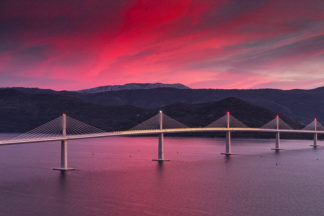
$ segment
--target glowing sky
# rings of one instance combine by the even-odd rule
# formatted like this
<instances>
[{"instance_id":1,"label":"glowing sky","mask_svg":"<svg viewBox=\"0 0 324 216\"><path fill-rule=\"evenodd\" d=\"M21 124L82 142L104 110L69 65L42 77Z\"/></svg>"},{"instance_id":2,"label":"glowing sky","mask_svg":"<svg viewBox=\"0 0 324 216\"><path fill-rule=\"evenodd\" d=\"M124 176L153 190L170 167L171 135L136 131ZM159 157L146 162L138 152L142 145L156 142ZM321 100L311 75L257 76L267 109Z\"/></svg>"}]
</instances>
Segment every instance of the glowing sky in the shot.
<instances>
[{"instance_id":1,"label":"glowing sky","mask_svg":"<svg viewBox=\"0 0 324 216\"><path fill-rule=\"evenodd\" d=\"M182 83L193 88L262 88L266 87L287 89L294 88L312 88L324 85L324 0L137 0L54 0L50 1L40 0L0 0L0 86L22 86L73 90L104 85L122 84L132 82L149 82Z\"/></svg>"}]
</instances>

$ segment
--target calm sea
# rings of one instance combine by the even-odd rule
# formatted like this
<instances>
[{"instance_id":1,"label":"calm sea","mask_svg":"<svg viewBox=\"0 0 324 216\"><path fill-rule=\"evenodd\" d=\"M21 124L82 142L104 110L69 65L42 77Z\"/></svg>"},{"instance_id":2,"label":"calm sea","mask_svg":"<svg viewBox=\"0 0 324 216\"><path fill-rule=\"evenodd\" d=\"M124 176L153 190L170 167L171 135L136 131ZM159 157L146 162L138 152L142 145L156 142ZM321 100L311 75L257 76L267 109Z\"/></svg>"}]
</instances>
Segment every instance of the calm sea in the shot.
<instances>
[{"instance_id":1,"label":"calm sea","mask_svg":"<svg viewBox=\"0 0 324 216\"><path fill-rule=\"evenodd\" d=\"M278 153L269 150L275 145L273 140L234 139L232 149L234 154L229 160L220 154L224 149L224 139L202 138L185 138L165 137L165 158L172 160L161 165L151 160L157 156L157 137L117 137L72 141L68 142L69 158L69 165L78 170L69 172L64 175L51 169L59 165L60 157L60 142L5 146L0 146L0 216L57 216L61 215L68 216L141 215L176 215L183 216L210 215L257 216L288 215L295 216L324 215L324 147L313 150L310 146L312 140L282 140L282 148L287 149Z\"/></svg>"}]
</instances>

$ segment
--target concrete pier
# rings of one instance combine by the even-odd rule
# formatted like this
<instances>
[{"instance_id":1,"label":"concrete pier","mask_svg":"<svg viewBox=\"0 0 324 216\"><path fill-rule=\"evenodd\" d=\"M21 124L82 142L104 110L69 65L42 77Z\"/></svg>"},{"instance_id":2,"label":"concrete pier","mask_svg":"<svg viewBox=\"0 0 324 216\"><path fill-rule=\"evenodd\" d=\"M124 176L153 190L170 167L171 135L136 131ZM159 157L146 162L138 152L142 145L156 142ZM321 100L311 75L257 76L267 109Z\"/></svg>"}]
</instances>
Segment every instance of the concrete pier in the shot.
<instances>
[{"instance_id":1,"label":"concrete pier","mask_svg":"<svg viewBox=\"0 0 324 216\"><path fill-rule=\"evenodd\" d=\"M225 153L221 153L226 156L230 156L232 154L231 151L231 131L229 130L226 133L226 140L225 151L226 149ZM230 112L227 112L226 115L226 127L229 129L230 127Z\"/></svg>"},{"instance_id":2,"label":"concrete pier","mask_svg":"<svg viewBox=\"0 0 324 216\"><path fill-rule=\"evenodd\" d=\"M318 146L318 140L317 125L317 118L314 118L314 132L313 145L311 145L315 150Z\"/></svg>"},{"instance_id":3,"label":"concrete pier","mask_svg":"<svg viewBox=\"0 0 324 216\"><path fill-rule=\"evenodd\" d=\"M275 144L275 148L271 149L277 151L282 150L284 150L280 148L280 138L279 125L280 121L279 123L280 118L279 120L279 115L276 115L276 130L277 128L276 137Z\"/></svg>"},{"instance_id":4,"label":"concrete pier","mask_svg":"<svg viewBox=\"0 0 324 216\"><path fill-rule=\"evenodd\" d=\"M316 133L314 133L314 137L313 142L314 142L312 146L315 148L319 147L318 146L318 134Z\"/></svg>"}]
</instances>

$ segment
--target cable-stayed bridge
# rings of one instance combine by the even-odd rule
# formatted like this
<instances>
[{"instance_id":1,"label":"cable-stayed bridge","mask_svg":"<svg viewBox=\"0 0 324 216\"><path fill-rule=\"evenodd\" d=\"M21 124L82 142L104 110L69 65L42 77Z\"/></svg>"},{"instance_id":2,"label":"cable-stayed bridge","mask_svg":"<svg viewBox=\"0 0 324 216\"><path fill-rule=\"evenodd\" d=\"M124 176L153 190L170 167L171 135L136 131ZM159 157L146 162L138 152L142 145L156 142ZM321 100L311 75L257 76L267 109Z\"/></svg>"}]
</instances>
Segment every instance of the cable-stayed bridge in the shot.
<instances>
[{"instance_id":1,"label":"cable-stayed bridge","mask_svg":"<svg viewBox=\"0 0 324 216\"><path fill-rule=\"evenodd\" d=\"M274 150L278 151L281 150L280 145L280 133L297 133L312 134L314 135L313 146L315 149L318 145L318 134L324 134L324 127L316 118L303 129L293 129L277 115L275 118L260 128L250 128L227 112L224 116L212 122L205 127L191 128L176 120L164 114L161 110L158 114L128 130L108 132L87 124L68 116L65 114L32 130L12 138L0 141L0 145L7 145L24 144L40 142L44 142L61 141L61 163L59 168L55 168L55 170L67 171L74 169L68 167L67 152L67 141L70 140L120 136L158 135L158 158L152 160L161 162L166 160L164 157L164 134L179 133L206 132L225 132L226 134L225 150L224 155L228 156L232 154L231 147L231 132L262 132L275 133L276 138Z\"/></svg>"}]
</instances>

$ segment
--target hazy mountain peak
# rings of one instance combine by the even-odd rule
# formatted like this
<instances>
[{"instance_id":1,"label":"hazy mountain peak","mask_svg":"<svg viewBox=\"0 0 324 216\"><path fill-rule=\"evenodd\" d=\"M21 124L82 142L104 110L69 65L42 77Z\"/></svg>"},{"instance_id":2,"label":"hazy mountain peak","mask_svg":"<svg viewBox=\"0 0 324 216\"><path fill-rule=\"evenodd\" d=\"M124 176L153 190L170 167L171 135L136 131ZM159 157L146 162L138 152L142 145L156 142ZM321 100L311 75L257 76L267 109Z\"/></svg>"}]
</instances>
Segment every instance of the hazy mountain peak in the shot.
<instances>
[{"instance_id":1,"label":"hazy mountain peak","mask_svg":"<svg viewBox=\"0 0 324 216\"><path fill-rule=\"evenodd\" d=\"M190 88L182 84L178 83L174 84L154 83L127 83L129 84L119 85L110 85L97 87L88 89L80 90L77 92L86 93L96 93L108 91L114 91L127 90L146 89L163 88L167 88L186 89L190 89Z\"/></svg>"}]
</instances>

